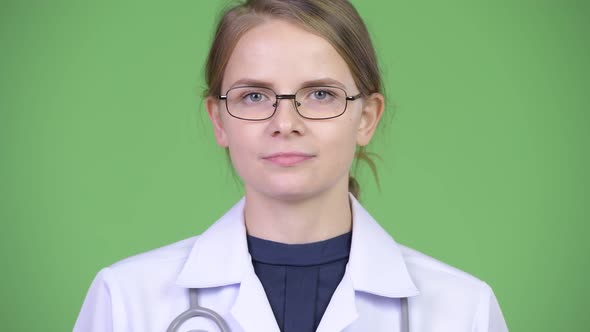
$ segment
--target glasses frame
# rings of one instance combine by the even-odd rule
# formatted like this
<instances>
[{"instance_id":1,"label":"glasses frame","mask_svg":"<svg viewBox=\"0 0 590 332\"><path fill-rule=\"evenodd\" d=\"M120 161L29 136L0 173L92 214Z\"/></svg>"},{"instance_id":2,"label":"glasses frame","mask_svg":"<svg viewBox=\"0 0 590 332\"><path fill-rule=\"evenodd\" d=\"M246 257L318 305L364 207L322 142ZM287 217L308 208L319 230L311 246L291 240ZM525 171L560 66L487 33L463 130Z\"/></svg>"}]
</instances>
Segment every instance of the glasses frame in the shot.
<instances>
[{"instance_id":1,"label":"glasses frame","mask_svg":"<svg viewBox=\"0 0 590 332\"><path fill-rule=\"evenodd\" d=\"M294 101L295 109L298 114L302 117L306 119L313 120L323 120L332 119L340 116L346 112L348 101L353 101L358 99L362 97L362 93L352 96L348 96L346 90L340 87L325 85L320 85L306 86L299 89L293 94L278 94L272 89L267 87L261 86L254 86L240 86L231 88L223 95L217 96L219 100L224 100L227 112L233 117L239 119L247 121L262 121L267 120L273 117L277 110L279 101L282 99L290 99ZM233 114L229 110L227 100L227 96L231 90L237 89L239 88L259 88L266 89L272 91L275 95L274 109L270 116L262 119L251 119L239 117ZM343 110L340 114L333 116L325 118L313 118L307 117L301 114L298 108L301 104L296 100L296 94L303 89L307 89L308 88L335 88L343 91L346 97L345 100L345 106Z\"/></svg>"}]
</instances>

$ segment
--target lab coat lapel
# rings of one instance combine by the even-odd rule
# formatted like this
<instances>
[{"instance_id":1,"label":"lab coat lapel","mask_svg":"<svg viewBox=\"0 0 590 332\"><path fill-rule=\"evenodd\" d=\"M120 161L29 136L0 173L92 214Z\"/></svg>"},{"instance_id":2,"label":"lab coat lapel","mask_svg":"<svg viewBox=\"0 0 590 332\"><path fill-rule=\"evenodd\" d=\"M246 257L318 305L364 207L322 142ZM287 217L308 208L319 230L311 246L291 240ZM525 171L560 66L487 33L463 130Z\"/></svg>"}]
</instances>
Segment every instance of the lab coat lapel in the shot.
<instances>
[{"instance_id":1,"label":"lab coat lapel","mask_svg":"<svg viewBox=\"0 0 590 332\"><path fill-rule=\"evenodd\" d=\"M325 332L342 331L344 329L358 318L357 308L355 302L355 292L350 279L350 275L347 269L340 283L336 289L322 318L316 332Z\"/></svg>"},{"instance_id":2,"label":"lab coat lapel","mask_svg":"<svg viewBox=\"0 0 590 332\"><path fill-rule=\"evenodd\" d=\"M243 198L197 238L183 267L176 280L177 285L189 288L201 288L216 287L240 283L246 270L252 267L251 260L248 250L245 226L243 220L243 211L245 199Z\"/></svg>"},{"instance_id":3,"label":"lab coat lapel","mask_svg":"<svg viewBox=\"0 0 590 332\"><path fill-rule=\"evenodd\" d=\"M281 332L275 318L263 287L253 269L247 272L242 281L238 295L231 310L232 314L245 331L258 331Z\"/></svg>"},{"instance_id":4,"label":"lab coat lapel","mask_svg":"<svg viewBox=\"0 0 590 332\"><path fill-rule=\"evenodd\" d=\"M370 215L360 204L352 194L350 194L353 224L350 256L343 278L333 295L316 332L324 332L341 331L356 321L359 316L356 304L356 292L364 292L391 298L411 297L420 294L409 274L399 247L393 239Z\"/></svg>"},{"instance_id":5,"label":"lab coat lapel","mask_svg":"<svg viewBox=\"0 0 590 332\"><path fill-rule=\"evenodd\" d=\"M351 248L348 266L352 283L356 291L361 291L385 297L398 298L418 295L419 291L411 278L400 248L388 232L384 230L350 193L351 206L353 218Z\"/></svg>"},{"instance_id":6,"label":"lab coat lapel","mask_svg":"<svg viewBox=\"0 0 590 332\"><path fill-rule=\"evenodd\" d=\"M239 324L246 331L263 331L276 332L280 331L263 287L254 271L247 245L246 231L243 216L245 198L242 198L223 216L198 237L176 281L177 285L188 288L199 288L220 287L235 284L240 284L238 293L229 311Z\"/></svg>"}]
</instances>

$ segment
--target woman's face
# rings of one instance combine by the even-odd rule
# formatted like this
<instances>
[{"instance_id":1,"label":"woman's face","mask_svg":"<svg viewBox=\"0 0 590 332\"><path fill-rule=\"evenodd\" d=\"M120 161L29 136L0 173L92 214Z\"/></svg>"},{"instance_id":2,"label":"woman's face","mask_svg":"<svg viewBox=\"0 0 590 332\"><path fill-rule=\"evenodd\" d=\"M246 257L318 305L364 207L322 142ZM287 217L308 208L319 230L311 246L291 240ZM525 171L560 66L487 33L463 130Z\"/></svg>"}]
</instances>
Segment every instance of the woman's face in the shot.
<instances>
[{"instance_id":1,"label":"woman's face","mask_svg":"<svg viewBox=\"0 0 590 332\"><path fill-rule=\"evenodd\" d=\"M296 112L293 101L288 99L280 100L275 114L269 119L261 121L247 121L232 117L225 108L225 101L210 97L207 101L207 110L212 121L218 144L229 149L233 166L244 182L246 193L255 192L282 200L295 200L313 196L331 190L347 189L349 169L353 160L356 145L367 145L383 111L383 98L378 93L355 101L348 101L346 112L339 117L325 120L312 120L303 118ZM279 94L292 94L310 82L326 81L326 85L341 85L349 96L357 95L359 91L354 82L351 72L343 59L327 41L291 23L279 20L270 20L246 32L238 42L230 58L223 78L222 94L234 87L248 85L267 86Z\"/></svg>"}]
</instances>

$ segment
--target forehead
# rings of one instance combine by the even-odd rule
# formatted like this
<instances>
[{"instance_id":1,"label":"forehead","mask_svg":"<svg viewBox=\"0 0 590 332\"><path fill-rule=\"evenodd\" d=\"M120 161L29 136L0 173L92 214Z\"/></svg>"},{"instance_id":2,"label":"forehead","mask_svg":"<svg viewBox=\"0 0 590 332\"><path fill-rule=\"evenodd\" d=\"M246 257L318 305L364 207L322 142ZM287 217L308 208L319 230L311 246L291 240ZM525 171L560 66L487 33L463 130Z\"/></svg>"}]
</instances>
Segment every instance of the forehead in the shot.
<instances>
[{"instance_id":1,"label":"forehead","mask_svg":"<svg viewBox=\"0 0 590 332\"><path fill-rule=\"evenodd\" d=\"M303 82L329 78L339 82L347 89L354 89L354 81L347 64L332 45L327 40L304 29L295 24L281 20L270 20L253 28L244 34L237 43L227 65L222 84L222 89L226 90L233 86L235 81L247 79L268 82L270 86L280 93L288 92L300 87Z\"/></svg>"}]
</instances>

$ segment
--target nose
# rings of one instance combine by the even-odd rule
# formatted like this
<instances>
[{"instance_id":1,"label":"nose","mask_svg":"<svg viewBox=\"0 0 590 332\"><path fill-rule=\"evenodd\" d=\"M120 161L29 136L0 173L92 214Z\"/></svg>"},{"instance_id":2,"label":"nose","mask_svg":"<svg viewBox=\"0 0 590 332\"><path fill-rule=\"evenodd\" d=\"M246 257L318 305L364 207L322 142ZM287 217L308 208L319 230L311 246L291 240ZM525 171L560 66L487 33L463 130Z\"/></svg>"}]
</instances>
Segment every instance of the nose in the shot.
<instances>
[{"instance_id":1,"label":"nose","mask_svg":"<svg viewBox=\"0 0 590 332\"><path fill-rule=\"evenodd\" d=\"M303 118L298 114L295 103L297 103L294 98L278 98L276 101L276 110L271 120L269 127L271 130L273 136L282 135L288 135L292 133L300 135L304 133L304 127Z\"/></svg>"}]
</instances>

